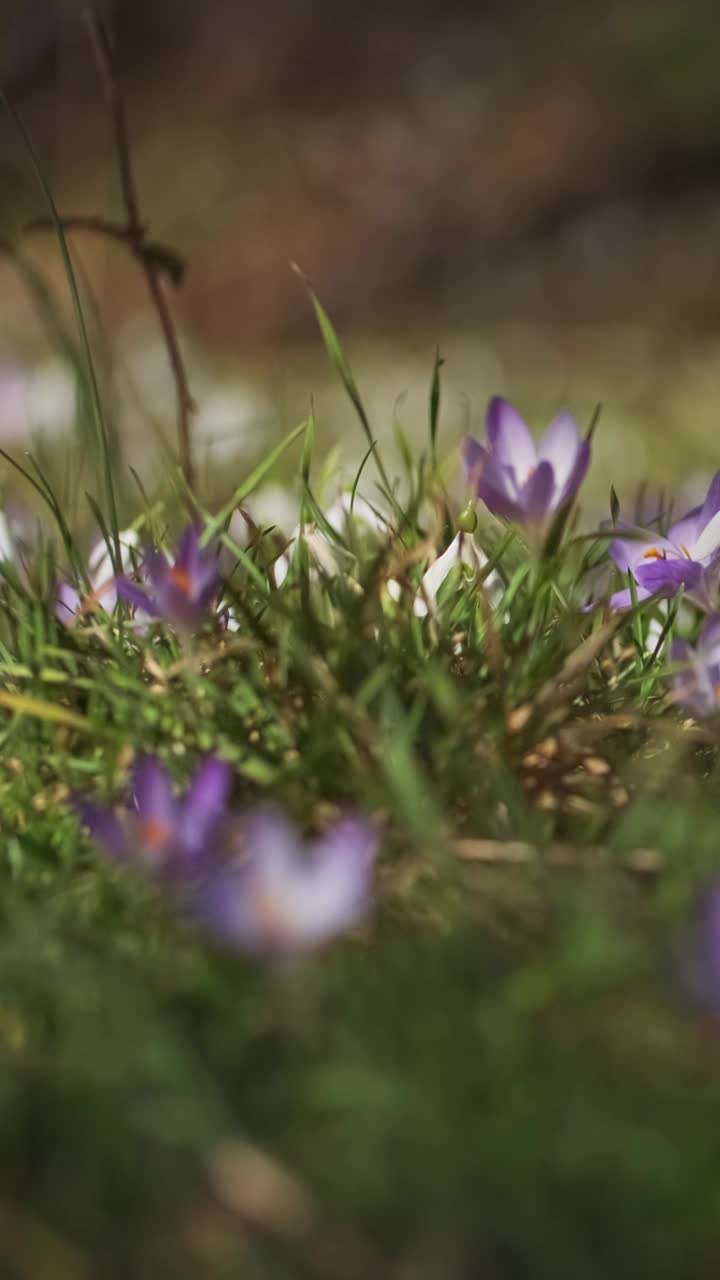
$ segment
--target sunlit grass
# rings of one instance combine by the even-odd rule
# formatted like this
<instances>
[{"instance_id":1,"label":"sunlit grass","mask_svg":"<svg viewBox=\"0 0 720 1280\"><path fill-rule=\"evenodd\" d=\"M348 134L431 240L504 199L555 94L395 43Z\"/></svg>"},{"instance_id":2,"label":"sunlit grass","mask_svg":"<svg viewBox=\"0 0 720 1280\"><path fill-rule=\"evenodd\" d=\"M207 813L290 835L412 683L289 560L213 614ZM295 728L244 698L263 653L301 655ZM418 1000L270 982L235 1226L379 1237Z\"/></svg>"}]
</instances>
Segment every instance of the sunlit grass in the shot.
<instances>
[{"instance_id":1,"label":"sunlit grass","mask_svg":"<svg viewBox=\"0 0 720 1280\"><path fill-rule=\"evenodd\" d=\"M162 624L139 634L122 605L112 618L96 611L67 627L55 616L55 582L69 574L83 590L84 548L44 475L26 465L35 493L59 523L56 535L2 572L0 801L4 864L0 948L0 1113L12 1274L85 1276L95 1266L125 1275L258 1276L405 1274L414 1276L519 1275L699 1275L716 1239L717 1106L720 1096L714 1040L687 1005L677 958L696 891L716 868L720 823L714 731L687 725L669 703L667 656L646 643L652 605L619 620L580 611L578 589L588 571L606 561L606 537L587 538L571 526L554 554L529 552L521 534L485 519L474 536L489 560L480 576L453 571L426 617L414 609L426 567L469 517L444 487L453 449L435 449L440 380L429 368L426 431L416 429L397 478L371 448L348 501L385 513L379 531L354 518L331 526L312 416L248 476L234 476L217 508L201 512L206 544L219 540L226 558L223 603L191 640ZM123 795L137 751L155 751L184 786L201 756L214 751L234 765L236 806L273 801L314 832L349 805L380 824L382 844L374 917L335 947L287 968L250 962L217 945L132 872L113 869L83 835L71 798L80 791L111 803ZM233 512L292 457L303 518L299 536L259 525L242 546L230 531ZM157 539L179 530L194 506L177 476L157 497L136 495L135 526ZM43 1273L22 1249L25 1237L46 1249ZM313 537L325 537L337 567L315 560ZM273 565L286 552L290 563L279 587ZM345 354L334 360L346 383L351 376Z\"/></svg>"}]
</instances>

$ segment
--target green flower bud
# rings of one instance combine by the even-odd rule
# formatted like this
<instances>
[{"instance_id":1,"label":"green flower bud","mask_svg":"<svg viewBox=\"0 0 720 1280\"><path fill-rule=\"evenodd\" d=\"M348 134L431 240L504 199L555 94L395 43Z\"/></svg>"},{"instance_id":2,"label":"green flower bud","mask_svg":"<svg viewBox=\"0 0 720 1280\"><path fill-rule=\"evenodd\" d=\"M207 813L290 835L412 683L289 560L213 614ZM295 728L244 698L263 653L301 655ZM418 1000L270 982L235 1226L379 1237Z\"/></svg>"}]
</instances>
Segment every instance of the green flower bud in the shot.
<instances>
[{"instance_id":1,"label":"green flower bud","mask_svg":"<svg viewBox=\"0 0 720 1280\"><path fill-rule=\"evenodd\" d=\"M476 530L478 521L476 512L472 503L468 503L459 516L457 522L457 528L459 532L471 534Z\"/></svg>"}]
</instances>

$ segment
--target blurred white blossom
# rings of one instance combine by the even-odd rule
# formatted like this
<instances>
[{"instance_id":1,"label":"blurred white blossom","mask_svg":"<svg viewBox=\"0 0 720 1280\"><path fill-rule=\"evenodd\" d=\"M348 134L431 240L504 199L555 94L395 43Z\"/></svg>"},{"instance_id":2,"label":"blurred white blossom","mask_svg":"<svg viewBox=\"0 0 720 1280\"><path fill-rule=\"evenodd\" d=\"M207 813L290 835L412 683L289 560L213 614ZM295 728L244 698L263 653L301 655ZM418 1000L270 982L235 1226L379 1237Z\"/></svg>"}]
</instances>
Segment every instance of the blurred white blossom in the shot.
<instances>
[{"instance_id":1,"label":"blurred white blossom","mask_svg":"<svg viewBox=\"0 0 720 1280\"><path fill-rule=\"evenodd\" d=\"M52 358L32 367L6 360L0 363L0 440L29 442L33 435L41 434L51 439L61 437L73 430L77 415L77 379L72 367L60 360Z\"/></svg>"},{"instance_id":2,"label":"blurred white blossom","mask_svg":"<svg viewBox=\"0 0 720 1280\"><path fill-rule=\"evenodd\" d=\"M452 571L459 566L467 566L470 576L474 578L488 563L488 558L470 535L458 533L443 553L436 558L424 575L413 602L413 613L419 617L425 617L437 607L437 599L440 589ZM484 580L483 585L492 603L497 603L503 592L503 581L494 569ZM401 584L394 578L387 582L388 593L395 602L399 601L402 594Z\"/></svg>"}]
</instances>

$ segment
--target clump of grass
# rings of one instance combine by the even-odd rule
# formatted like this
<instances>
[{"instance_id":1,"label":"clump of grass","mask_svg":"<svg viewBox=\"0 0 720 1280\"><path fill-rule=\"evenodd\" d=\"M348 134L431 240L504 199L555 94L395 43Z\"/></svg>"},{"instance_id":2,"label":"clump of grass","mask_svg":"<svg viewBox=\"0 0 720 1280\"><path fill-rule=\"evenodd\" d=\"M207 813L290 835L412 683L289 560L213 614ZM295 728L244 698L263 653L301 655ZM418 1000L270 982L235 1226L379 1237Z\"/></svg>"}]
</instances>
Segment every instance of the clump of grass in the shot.
<instances>
[{"instance_id":1,"label":"clump of grass","mask_svg":"<svg viewBox=\"0 0 720 1280\"><path fill-rule=\"evenodd\" d=\"M435 1276L502 1275L701 1274L716 1242L716 1108L720 1095L714 1033L691 1008L682 979L681 938L694 894L718 864L717 744L712 722L684 722L668 699L667 648L678 618L651 599L623 614L582 611L586 576L607 562L607 534L588 539L563 512L563 528L532 549L522 529L475 518L445 490L446 460L435 460L440 361L432 372L428 448L405 449L404 475L393 479L370 434L367 460L338 517L314 493L314 421L283 443L298 448L303 519L294 539L254 526L241 546L232 518L279 459L276 449L215 513L167 496L137 512L136 527L163 541L192 515L207 553L222 549L223 591L192 635L161 619L139 630L123 602L61 621L55 609L57 580L67 574L86 596L85 559L47 480L33 479L58 521L58 535L4 571L0 595L2 902L0 941L0 1113L4 1174L0 1199L11 1275L203 1275ZM347 940L290 967L249 961L196 926L140 874L113 866L83 833L72 799L79 792L113 804L124 792L137 752L157 754L181 787L208 752L231 762L238 809L272 801L307 831L322 831L348 806L369 816L383 833L374 916ZM460 531L482 558L453 567L431 599L422 580ZM327 316L323 334L356 405L362 402Z\"/></svg>"}]
</instances>

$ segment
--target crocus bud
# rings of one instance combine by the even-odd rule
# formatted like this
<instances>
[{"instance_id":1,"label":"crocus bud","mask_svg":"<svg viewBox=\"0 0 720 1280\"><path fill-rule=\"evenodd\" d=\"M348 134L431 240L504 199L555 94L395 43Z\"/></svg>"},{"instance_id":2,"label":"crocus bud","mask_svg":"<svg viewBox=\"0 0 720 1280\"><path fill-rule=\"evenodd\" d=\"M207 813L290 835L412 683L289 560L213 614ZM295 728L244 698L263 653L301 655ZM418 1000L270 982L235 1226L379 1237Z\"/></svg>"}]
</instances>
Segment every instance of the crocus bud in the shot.
<instances>
[{"instance_id":1,"label":"crocus bud","mask_svg":"<svg viewBox=\"0 0 720 1280\"><path fill-rule=\"evenodd\" d=\"M468 503L459 516L457 522L457 530L462 533L472 534L476 530L478 521L476 512L472 503Z\"/></svg>"}]
</instances>

